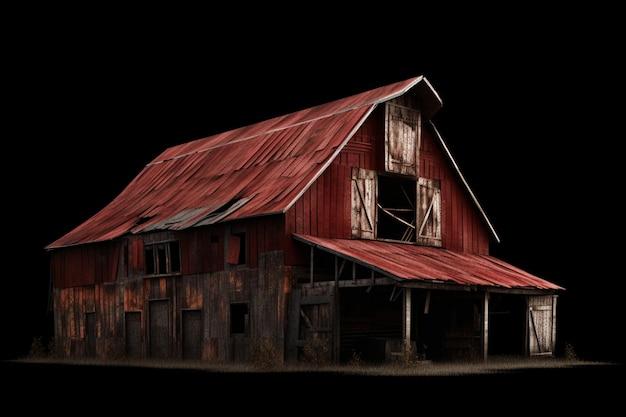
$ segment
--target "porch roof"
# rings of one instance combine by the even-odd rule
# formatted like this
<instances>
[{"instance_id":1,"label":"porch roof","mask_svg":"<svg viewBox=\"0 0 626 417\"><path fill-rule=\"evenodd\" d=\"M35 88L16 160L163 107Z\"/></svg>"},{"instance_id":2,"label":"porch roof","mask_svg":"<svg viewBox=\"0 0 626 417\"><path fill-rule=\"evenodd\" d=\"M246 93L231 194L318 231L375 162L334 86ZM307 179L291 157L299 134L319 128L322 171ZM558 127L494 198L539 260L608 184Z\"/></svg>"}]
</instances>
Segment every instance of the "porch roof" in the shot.
<instances>
[{"instance_id":1,"label":"porch roof","mask_svg":"<svg viewBox=\"0 0 626 417\"><path fill-rule=\"evenodd\" d=\"M433 247L421 246L409 243L354 239L341 239L325 238L302 234L293 234L295 239L317 248L357 263L398 281L450 284L457 284L463 286L478 286L504 289L537 290L564 290L564 288L525 271L493 256L454 251Z\"/></svg>"}]
</instances>

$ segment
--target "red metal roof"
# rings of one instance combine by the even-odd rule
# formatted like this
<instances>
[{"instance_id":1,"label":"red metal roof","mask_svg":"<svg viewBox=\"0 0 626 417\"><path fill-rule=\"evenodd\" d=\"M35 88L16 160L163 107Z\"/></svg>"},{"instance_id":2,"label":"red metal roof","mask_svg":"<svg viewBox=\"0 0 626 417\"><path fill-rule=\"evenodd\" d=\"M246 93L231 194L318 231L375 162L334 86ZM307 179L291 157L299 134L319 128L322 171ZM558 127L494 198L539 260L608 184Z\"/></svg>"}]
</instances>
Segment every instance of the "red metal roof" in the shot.
<instances>
[{"instance_id":1,"label":"red metal roof","mask_svg":"<svg viewBox=\"0 0 626 417\"><path fill-rule=\"evenodd\" d=\"M366 266L394 279L438 283L457 284L467 286L483 286L516 289L564 290L564 288L540 278L492 256L452 251L445 249L384 241L322 238L308 235L293 234L296 239L318 248Z\"/></svg>"},{"instance_id":2,"label":"red metal roof","mask_svg":"<svg viewBox=\"0 0 626 417\"><path fill-rule=\"evenodd\" d=\"M419 88L426 100L426 111L430 116L440 108L441 101L426 79L420 76L321 105L169 148L144 167L134 179L114 200L93 216L65 235L48 245L46 249L110 240L128 233L138 233L159 230L178 230L228 220L285 212L332 162L377 104L403 94L412 88Z\"/></svg>"}]
</instances>

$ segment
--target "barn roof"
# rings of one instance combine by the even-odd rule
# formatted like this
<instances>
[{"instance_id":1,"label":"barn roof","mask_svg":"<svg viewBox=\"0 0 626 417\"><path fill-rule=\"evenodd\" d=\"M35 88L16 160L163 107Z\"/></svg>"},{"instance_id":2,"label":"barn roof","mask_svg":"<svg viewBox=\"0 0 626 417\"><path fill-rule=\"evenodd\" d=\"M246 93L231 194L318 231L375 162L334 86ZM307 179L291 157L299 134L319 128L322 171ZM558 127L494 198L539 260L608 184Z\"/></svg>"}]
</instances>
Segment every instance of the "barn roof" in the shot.
<instances>
[{"instance_id":1,"label":"barn roof","mask_svg":"<svg viewBox=\"0 0 626 417\"><path fill-rule=\"evenodd\" d=\"M60 238L48 245L47 249L111 240L124 235L163 230L178 230L232 220L286 212L331 163L377 105L415 89L422 98L425 119L429 120L440 108L442 103L438 95L425 77L419 76L324 104L168 148L143 168L118 196L93 216ZM442 146L497 241L497 234L465 181L447 148L437 133Z\"/></svg>"},{"instance_id":2,"label":"barn roof","mask_svg":"<svg viewBox=\"0 0 626 417\"><path fill-rule=\"evenodd\" d=\"M301 234L293 234L294 238L317 248L357 263L398 281L407 281L425 284L449 284L474 287L490 287L491 291L498 288L505 290L560 290L564 288L531 274L493 256L453 251L439 248L384 241L323 238Z\"/></svg>"}]
</instances>

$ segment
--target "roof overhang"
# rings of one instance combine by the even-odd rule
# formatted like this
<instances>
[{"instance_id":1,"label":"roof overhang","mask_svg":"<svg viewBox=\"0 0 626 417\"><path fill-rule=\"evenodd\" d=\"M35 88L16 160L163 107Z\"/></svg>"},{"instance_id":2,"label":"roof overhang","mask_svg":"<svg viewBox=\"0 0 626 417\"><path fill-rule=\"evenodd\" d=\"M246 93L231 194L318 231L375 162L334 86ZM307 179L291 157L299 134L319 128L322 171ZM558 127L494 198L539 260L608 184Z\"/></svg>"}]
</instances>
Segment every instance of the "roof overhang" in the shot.
<instances>
[{"instance_id":1,"label":"roof overhang","mask_svg":"<svg viewBox=\"0 0 626 417\"><path fill-rule=\"evenodd\" d=\"M491 292L509 292L535 294L544 294L553 292L564 288L527 272L492 256L453 251L440 248L421 246L410 243L355 239L333 239L301 234L293 234L294 239L371 269L396 281L398 285L407 287L470 290L480 289Z\"/></svg>"}]
</instances>

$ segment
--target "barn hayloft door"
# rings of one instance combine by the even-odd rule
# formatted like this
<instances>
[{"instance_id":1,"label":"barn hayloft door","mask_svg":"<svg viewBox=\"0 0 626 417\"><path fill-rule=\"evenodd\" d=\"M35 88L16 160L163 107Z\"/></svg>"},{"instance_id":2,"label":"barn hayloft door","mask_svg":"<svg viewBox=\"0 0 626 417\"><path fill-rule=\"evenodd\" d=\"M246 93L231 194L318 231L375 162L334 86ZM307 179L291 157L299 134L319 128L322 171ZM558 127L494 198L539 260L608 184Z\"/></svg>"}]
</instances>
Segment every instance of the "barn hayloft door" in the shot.
<instances>
[{"instance_id":1,"label":"barn hayloft door","mask_svg":"<svg viewBox=\"0 0 626 417\"><path fill-rule=\"evenodd\" d=\"M552 355L555 348L556 328L556 304L557 296L553 295L546 296L528 296L528 329L529 335L528 342L529 356Z\"/></svg>"}]
</instances>

